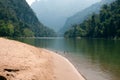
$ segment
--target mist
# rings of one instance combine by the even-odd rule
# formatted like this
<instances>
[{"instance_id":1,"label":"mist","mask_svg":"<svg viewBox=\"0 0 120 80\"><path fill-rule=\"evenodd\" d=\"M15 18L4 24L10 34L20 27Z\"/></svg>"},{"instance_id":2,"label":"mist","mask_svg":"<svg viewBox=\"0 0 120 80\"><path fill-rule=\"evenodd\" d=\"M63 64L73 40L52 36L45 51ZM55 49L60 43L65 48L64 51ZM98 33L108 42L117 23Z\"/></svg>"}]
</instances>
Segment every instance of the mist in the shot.
<instances>
[{"instance_id":1,"label":"mist","mask_svg":"<svg viewBox=\"0 0 120 80\"><path fill-rule=\"evenodd\" d=\"M64 24L67 18L84 9L88 7L97 2L101 1L102 0L37 0L31 4L32 9L34 10L37 16L42 23L47 26L55 30L56 31L57 31L62 27L63 27Z\"/></svg>"}]
</instances>

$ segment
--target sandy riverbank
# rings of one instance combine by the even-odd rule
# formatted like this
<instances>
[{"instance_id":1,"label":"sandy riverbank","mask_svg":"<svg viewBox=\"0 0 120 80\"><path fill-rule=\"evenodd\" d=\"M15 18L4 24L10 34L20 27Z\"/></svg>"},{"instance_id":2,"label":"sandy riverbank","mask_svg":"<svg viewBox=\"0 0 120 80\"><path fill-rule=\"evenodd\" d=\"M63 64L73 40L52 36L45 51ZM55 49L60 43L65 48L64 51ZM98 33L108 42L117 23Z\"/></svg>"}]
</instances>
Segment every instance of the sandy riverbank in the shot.
<instances>
[{"instance_id":1,"label":"sandy riverbank","mask_svg":"<svg viewBox=\"0 0 120 80\"><path fill-rule=\"evenodd\" d=\"M23 43L12 40L11 40L0 38L0 80L2 80L1 77L2 76L6 78L8 80L85 80L78 72L72 64L65 58L59 55L54 53L54 52L44 49L37 48Z\"/></svg>"}]
</instances>

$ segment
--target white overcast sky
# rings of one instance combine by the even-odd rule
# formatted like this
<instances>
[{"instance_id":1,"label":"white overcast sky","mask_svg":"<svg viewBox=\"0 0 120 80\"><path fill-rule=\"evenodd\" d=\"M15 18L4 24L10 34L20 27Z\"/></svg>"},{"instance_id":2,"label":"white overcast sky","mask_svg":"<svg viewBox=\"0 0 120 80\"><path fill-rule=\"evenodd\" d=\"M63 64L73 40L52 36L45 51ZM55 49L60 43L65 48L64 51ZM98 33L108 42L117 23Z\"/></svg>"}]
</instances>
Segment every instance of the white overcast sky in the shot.
<instances>
[{"instance_id":1,"label":"white overcast sky","mask_svg":"<svg viewBox=\"0 0 120 80\"><path fill-rule=\"evenodd\" d=\"M27 1L29 5L30 5L36 0L25 0Z\"/></svg>"},{"instance_id":2,"label":"white overcast sky","mask_svg":"<svg viewBox=\"0 0 120 80\"><path fill-rule=\"evenodd\" d=\"M27 1L30 6L35 0L25 0ZM101 1L99 0L87 0L88 2L91 1ZM46 1L48 0L43 0ZM38 1L40 0L37 0Z\"/></svg>"}]
</instances>

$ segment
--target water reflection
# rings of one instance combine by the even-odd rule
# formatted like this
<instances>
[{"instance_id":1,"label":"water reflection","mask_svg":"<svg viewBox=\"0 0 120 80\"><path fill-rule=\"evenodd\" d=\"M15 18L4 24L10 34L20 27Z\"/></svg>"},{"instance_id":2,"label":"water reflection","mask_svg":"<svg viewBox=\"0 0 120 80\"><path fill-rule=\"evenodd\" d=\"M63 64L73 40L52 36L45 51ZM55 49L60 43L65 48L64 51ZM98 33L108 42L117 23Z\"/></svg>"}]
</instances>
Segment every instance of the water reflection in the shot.
<instances>
[{"instance_id":1,"label":"water reflection","mask_svg":"<svg viewBox=\"0 0 120 80\"><path fill-rule=\"evenodd\" d=\"M47 39L46 37L45 39L39 38L22 38L18 40L21 41L38 47L45 48L56 51L63 52L67 52L66 57L67 57L71 60L70 61L74 63L74 64L81 73L89 80L119 80L120 78L120 45L120 41L118 40L113 40L95 39L70 39L58 38L60 39L52 38L53 39L49 38Z\"/></svg>"}]
</instances>

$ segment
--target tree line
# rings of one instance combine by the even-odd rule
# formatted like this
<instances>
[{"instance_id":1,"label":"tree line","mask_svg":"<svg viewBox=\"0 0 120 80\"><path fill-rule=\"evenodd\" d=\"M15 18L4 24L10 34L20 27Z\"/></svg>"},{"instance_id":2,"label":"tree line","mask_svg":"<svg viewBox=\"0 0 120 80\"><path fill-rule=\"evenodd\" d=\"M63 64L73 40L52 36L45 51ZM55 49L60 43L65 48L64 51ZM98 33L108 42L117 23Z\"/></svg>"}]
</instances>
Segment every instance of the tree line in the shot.
<instances>
[{"instance_id":1,"label":"tree line","mask_svg":"<svg viewBox=\"0 0 120 80\"><path fill-rule=\"evenodd\" d=\"M112 3L108 5L109 4L106 4L102 6L100 11L99 14L97 14L93 13L87 20L83 21L84 22L78 25L73 25L71 29L65 32L64 36L67 37L83 37L98 38L119 38L120 36L120 0L117 0Z\"/></svg>"},{"instance_id":2,"label":"tree line","mask_svg":"<svg viewBox=\"0 0 120 80\"><path fill-rule=\"evenodd\" d=\"M35 36L36 37L40 37L55 36L55 32L51 29L45 26L41 23L40 23L35 14L29 6L25 0L0 0L0 36L7 37L31 37Z\"/></svg>"}]
</instances>

